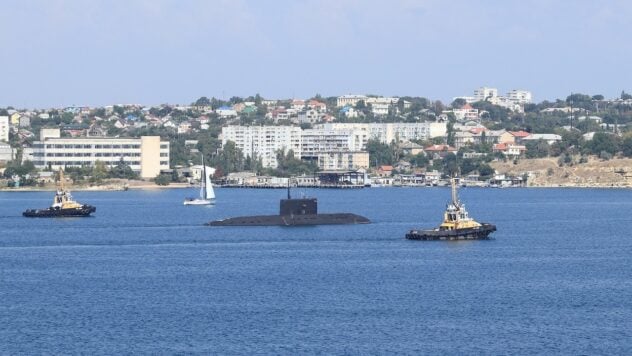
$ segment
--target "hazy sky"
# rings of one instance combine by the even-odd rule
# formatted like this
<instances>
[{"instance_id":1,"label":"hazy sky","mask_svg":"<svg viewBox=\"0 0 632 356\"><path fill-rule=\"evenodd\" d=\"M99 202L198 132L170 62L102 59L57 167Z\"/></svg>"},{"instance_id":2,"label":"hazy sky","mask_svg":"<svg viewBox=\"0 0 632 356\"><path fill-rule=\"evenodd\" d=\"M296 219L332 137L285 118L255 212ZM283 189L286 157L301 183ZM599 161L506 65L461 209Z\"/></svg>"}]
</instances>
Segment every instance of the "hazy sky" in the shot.
<instances>
[{"instance_id":1,"label":"hazy sky","mask_svg":"<svg viewBox=\"0 0 632 356\"><path fill-rule=\"evenodd\" d=\"M469 95L480 85L497 87L502 94L513 88L532 90L536 101L566 97L571 91L615 97L623 90L632 92L632 1L624 0L497 0L266 0L3 0L0 4L0 106L35 107L78 105L189 103L201 96L226 98L259 94L267 98L308 97L318 93L324 96L334 96L348 93L421 96L448 101L454 96Z\"/></svg>"}]
</instances>

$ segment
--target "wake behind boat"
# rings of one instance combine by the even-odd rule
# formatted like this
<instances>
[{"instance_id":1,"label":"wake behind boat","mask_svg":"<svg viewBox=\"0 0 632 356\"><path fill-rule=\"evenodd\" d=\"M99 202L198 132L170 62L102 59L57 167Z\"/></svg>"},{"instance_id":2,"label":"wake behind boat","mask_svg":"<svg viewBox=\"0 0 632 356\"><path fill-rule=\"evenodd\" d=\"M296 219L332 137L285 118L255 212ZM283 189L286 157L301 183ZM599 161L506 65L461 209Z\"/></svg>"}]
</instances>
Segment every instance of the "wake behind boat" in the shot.
<instances>
[{"instance_id":1,"label":"wake behind boat","mask_svg":"<svg viewBox=\"0 0 632 356\"><path fill-rule=\"evenodd\" d=\"M24 217L82 217L87 216L96 211L96 207L85 204L81 204L74 200L73 199L71 193L65 189L63 170L59 169L59 187L55 194L53 203L49 208L43 209L28 209L22 213Z\"/></svg>"},{"instance_id":2,"label":"wake behind boat","mask_svg":"<svg viewBox=\"0 0 632 356\"><path fill-rule=\"evenodd\" d=\"M200 188L199 197L195 198L191 197L184 200L183 205L209 205L214 204L215 196L214 190L212 184L210 177L214 173L214 169L208 166L208 172L204 162L204 157L202 157L202 176L200 180Z\"/></svg>"},{"instance_id":3,"label":"wake behind boat","mask_svg":"<svg viewBox=\"0 0 632 356\"><path fill-rule=\"evenodd\" d=\"M406 239L419 240L464 240L487 239L489 235L496 230L496 226L489 223L479 223L470 217L463 204L459 201L457 193L457 178L451 178L452 202L448 203L444 215L444 220L438 228L426 230L411 230L406 235Z\"/></svg>"}]
</instances>

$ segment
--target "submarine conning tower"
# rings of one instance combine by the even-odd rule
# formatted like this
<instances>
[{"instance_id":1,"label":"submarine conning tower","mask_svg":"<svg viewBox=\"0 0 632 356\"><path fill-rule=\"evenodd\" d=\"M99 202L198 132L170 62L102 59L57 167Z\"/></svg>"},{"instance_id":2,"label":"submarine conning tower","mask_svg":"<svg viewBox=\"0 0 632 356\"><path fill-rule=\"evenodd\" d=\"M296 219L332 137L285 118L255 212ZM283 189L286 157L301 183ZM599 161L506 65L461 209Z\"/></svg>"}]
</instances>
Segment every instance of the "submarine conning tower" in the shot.
<instances>
[{"instance_id":1,"label":"submarine conning tower","mask_svg":"<svg viewBox=\"0 0 632 356\"><path fill-rule=\"evenodd\" d=\"M317 214L317 198L303 198L299 199L280 199L280 215L284 216L291 215L302 215Z\"/></svg>"}]
</instances>

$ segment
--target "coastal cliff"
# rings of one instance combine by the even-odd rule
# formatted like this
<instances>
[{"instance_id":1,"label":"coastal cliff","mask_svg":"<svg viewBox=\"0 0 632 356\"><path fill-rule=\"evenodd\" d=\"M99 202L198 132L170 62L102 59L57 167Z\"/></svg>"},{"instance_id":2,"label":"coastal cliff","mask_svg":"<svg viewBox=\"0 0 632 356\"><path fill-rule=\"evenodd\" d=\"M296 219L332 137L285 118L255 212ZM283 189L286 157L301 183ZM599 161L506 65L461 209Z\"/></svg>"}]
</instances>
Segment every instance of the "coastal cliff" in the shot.
<instances>
[{"instance_id":1,"label":"coastal cliff","mask_svg":"<svg viewBox=\"0 0 632 356\"><path fill-rule=\"evenodd\" d=\"M584 163L579 163L579 157L573 157L572 162L560 166L557 158L521 159L516 162L510 161L505 162L499 161L489 164L499 173L519 176L528 175L527 186L534 187L632 187L632 158L616 158L608 160L603 160L595 158L590 158Z\"/></svg>"}]
</instances>

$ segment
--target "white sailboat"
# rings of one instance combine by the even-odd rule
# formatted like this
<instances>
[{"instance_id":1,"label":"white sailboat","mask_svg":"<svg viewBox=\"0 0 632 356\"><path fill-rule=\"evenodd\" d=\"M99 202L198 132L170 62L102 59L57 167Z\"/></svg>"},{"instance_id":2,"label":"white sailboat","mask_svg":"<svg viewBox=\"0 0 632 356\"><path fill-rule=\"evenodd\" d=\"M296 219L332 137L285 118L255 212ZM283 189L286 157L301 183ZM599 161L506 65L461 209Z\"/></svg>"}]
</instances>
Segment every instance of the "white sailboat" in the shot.
<instances>
[{"instance_id":1,"label":"white sailboat","mask_svg":"<svg viewBox=\"0 0 632 356\"><path fill-rule=\"evenodd\" d=\"M202 170L202 176L200 182L201 183L199 197L197 198L186 198L183 203L185 205L209 205L214 204L215 199L215 195L214 191L210 177L214 173L214 169L210 167L206 167L203 159Z\"/></svg>"}]
</instances>

